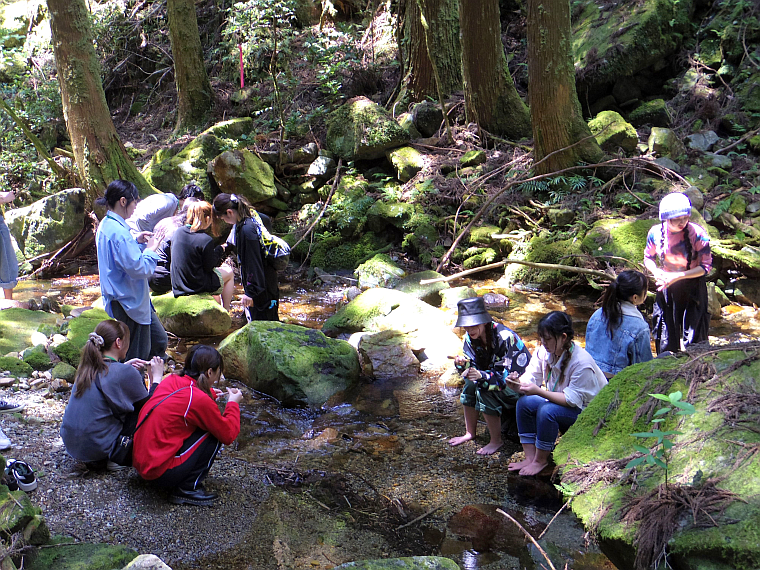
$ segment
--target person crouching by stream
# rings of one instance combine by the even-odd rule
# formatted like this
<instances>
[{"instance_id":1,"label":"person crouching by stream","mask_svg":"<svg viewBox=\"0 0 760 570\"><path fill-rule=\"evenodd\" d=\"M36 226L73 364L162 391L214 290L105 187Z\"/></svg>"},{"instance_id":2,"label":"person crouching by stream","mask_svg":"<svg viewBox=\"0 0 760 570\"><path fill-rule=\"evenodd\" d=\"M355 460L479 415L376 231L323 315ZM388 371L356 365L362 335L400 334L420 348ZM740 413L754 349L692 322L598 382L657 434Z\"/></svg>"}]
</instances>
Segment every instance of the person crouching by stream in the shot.
<instances>
[{"instance_id":1,"label":"person crouching by stream","mask_svg":"<svg viewBox=\"0 0 760 570\"><path fill-rule=\"evenodd\" d=\"M224 368L222 356L216 349L205 345L195 345L188 351L183 372L165 377L142 410L139 419L142 424L135 434L133 464L142 478L160 487L173 489L168 501L175 504L211 505L218 495L204 490L203 483L222 444L231 444L240 433L240 412L241 390L227 388L228 401L222 414L215 400L223 393L213 386L221 378Z\"/></svg>"},{"instance_id":2,"label":"person crouching by stream","mask_svg":"<svg viewBox=\"0 0 760 570\"><path fill-rule=\"evenodd\" d=\"M133 214L139 199L137 188L133 183L123 180L115 180L109 184L103 197L96 200L97 204L107 206L108 210L96 233L96 241L100 284L106 312L112 317L127 324L129 328L131 341L127 358L139 358L146 360L157 355L164 357L169 337L157 316L149 297L148 279L155 271L158 259L154 251L146 248L146 244L152 236L152 232L139 232L134 238L125 220Z\"/></svg>"},{"instance_id":3,"label":"person crouching by stream","mask_svg":"<svg viewBox=\"0 0 760 570\"><path fill-rule=\"evenodd\" d=\"M502 447L502 415L514 416L516 404L520 395L507 385L506 375L511 373L518 375L524 372L531 359L531 355L524 343L516 333L502 324L493 322L481 297L476 297L458 301L458 318L455 326L463 327L466 331L463 349L464 355L455 357L455 363L465 381L460 398L463 406L466 434L448 440L450 445L455 446L475 439L479 412L483 413L490 436L489 444L478 450L478 454L491 455Z\"/></svg>"},{"instance_id":4,"label":"person crouching by stream","mask_svg":"<svg viewBox=\"0 0 760 570\"><path fill-rule=\"evenodd\" d=\"M127 325L114 319L100 322L83 347L71 395L63 416L60 432L67 451L73 458L83 462L91 469L119 470L123 467L108 460L120 434L132 434L135 428L139 411L150 396L143 382L143 375L138 370L149 364L149 373L154 390L163 376L164 365L161 357L154 357L150 363L135 358L123 364L130 342L130 334Z\"/></svg>"},{"instance_id":5,"label":"person crouching by stream","mask_svg":"<svg viewBox=\"0 0 760 570\"><path fill-rule=\"evenodd\" d=\"M538 333L541 345L534 355L527 369L519 378L520 385L518 389L524 396L517 401L517 420L519 436L525 455L525 460L508 464L508 471L519 471L519 475L536 475L546 467L560 431L564 432L574 423L581 412L607 383L607 378L588 352L573 341L574 333L571 317L565 312L553 311L543 317L538 324ZM510 379L517 380L519 374L510 374Z\"/></svg>"}]
</instances>

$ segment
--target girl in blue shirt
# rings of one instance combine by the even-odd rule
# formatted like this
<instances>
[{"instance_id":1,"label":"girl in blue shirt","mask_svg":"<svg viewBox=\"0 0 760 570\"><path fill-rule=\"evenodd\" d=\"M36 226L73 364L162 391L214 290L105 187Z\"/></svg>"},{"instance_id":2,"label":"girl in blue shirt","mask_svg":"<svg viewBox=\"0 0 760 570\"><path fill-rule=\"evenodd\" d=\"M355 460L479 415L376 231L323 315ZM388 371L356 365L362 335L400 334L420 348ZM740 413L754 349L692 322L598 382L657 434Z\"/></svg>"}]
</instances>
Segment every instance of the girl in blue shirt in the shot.
<instances>
[{"instance_id":1,"label":"girl in blue shirt","mask_svg":"<svg viewBox=\"0 0 760 570\"><path fill-rule=\"evenodd\" d=\"M609 379L629 365L652 360L650 333L649 325L636 307L645 301L648 288L648 281L645 275L637 271L625 270L606 289L601 300L602 307L593 314L588 324L586 334L586 349Z\"/></svg>"}]
</instances>

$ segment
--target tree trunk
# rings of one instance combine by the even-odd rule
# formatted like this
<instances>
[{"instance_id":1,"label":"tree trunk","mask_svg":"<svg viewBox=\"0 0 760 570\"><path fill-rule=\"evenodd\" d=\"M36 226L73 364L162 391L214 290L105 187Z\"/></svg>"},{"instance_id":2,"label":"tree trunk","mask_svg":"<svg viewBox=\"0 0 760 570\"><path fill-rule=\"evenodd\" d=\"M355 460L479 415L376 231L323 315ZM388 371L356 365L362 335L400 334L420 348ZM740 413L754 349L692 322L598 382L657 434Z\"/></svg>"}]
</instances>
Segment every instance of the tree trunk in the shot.
<instances>
[{"instance_id":1,"label":"tree trunk","mask_svg":"<svg viewBox=\"0 0 760 570\"><path fill-rule=\"evenodd\" d=\"M509 73L501 37L499 0L460 0L459 9L462 57L462 69L467 121L476 123L488 132L516 140L531 135L530 115L527 107L518 94Z\"/></svg>"},{"instance_id":2,"label":"tree trunk","mask_svg":"<svg viewBox=\"0 0 760 570\"><path fill-rule=\"evenodd\" d=\"M93 44L89 13L83 0L47 0L53 46L64 114L76 162L82 179L91 199L102 194L109 183L116 179L125 179L134 183L143 196L156 191L144 178L134 165L121 142L111 118L102 85L100 67Z\"/></svg>"},{"instance_id":3,"label":"tree trunk","mask_svg":"<svg viewBox=\"0 0 760 570\"><path fill-rule=\"evenodd\" d=\"M432 40L431 52L437 54L436 63L441 81L441 92L446 96L461 87L461 54L459 39L458 0L425 0L427 21L430 28L429 33ZM399 100L421 101L429 97L438 99L433 70L428 56L418 0L407 0L403 26L403 40L401 46L402 56L406 73Z\"/></svg>"},{"instance_id":4,"label":"tree trunk","mask_svg":"<svg viewBox=\"0 0 760 570\"><path fill-rule=\"evenodd\" d=\"M528 0L527 37L528 48L529 101L534 140L534 158L537 162L553 152L584 140L571 148L553 155L535 169L538 174L544 174L572 166L581 161L592 163L598 162L604 155L592 136L582 114L576 91L572 47L569 0Z\"/></svg>"},{"instance_id":5,"label":"tree trunk","mask_svg":"<svg viewBox=\"0 0 760 570\"><path fill-rule=\"evenodd\" d=\"M213 102L213 93L204 63L194 0L168 0L167 7L172 55L174 61L175 79L178 96L178 114L175 133L202 126L205 122Z\"/></svg>"}]
</instances>

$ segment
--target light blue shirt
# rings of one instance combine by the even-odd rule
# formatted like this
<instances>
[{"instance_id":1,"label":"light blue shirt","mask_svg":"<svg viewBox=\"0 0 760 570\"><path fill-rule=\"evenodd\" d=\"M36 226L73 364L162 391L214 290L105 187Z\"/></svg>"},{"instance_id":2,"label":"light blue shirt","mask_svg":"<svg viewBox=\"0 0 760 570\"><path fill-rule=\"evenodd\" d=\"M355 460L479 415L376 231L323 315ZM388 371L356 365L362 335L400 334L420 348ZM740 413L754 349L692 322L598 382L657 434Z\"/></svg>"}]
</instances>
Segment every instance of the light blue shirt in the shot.
<instances>
[{"instance_id":1,"label":"light blue shirt","mask_svg":"<svg viewBox=\"0 0 760 570\"><path fill-rule=\"evenodd\" d=\"M132 236L124 219L110 210L97 229L96 241L101 292L105 302L105 311L113 317L111 305L112 301L118 301L129 317L137 323L143 325L151 325L151 305L149 294L148 278L154 273L159 257L151 250L144 251L145 245L139 245Z\"/></svg>"}]
</instances>

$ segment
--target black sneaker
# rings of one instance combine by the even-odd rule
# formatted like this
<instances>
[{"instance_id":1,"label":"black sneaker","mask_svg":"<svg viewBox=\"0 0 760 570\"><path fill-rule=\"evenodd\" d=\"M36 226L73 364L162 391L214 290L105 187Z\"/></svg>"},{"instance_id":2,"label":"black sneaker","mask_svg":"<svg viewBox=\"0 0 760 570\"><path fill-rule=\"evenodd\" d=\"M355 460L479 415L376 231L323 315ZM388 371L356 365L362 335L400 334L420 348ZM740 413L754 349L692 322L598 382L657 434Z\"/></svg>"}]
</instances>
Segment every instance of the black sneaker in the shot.
<instances>
[{"instance_id":1,"label":"black sneaker","mask_svg":"<svg viewBox=\"0 0 760 570\"><path fill-rule=\"evenodd\" d=\"M33 469L24 461L8 459L5 472L5 476L9 489L13 491L19 489L26 492L31 491L36 489L38 485Z\"/></svg>"},{"instance_id":2,"label":"black sneaker","mask_svg":"<svg viewBox=\"0 0 760 570\"><path fill-rule=\"evenodd\" d=\"M188 490L177 488L173 491L169 498L169 502L176 504L189 504L199 506L211 506L218 497L217 493L208 493L201 485L196 489L192 490Z\"/></svg>"},{"instance_id":3,"label":"black sneaker","mask_svg":"<svg viewBox=\"0 0 760 570\"><path fill-rule=\"evenodd\" d=\"M25 406L24 404L20 404L9 402L4 400L0 400L0 413L10 413L19 412L23 410Z\"/></svg>"}]
</instances>

